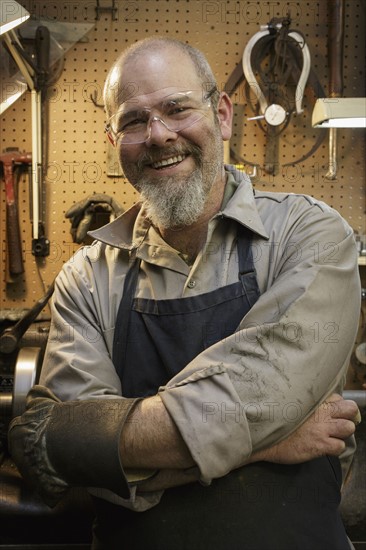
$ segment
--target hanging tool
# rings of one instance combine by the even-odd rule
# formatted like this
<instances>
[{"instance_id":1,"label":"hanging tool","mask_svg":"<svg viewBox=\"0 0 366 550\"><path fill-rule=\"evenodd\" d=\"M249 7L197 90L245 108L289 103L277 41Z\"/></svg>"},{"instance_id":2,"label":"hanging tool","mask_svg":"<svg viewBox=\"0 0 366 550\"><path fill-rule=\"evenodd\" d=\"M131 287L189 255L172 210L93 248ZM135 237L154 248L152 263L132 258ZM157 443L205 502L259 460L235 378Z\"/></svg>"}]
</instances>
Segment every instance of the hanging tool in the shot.
<instances>
[{"instance_id":1,"label":"hanging tool","mask_svg":"<svg viewBox=\"0 0 366 550\"><path fill-rule=\"evenodd\" d=\"M276 172L276 160L279 138L289 125L292 115L301 113L305 86L312 93L316 99L325 95L319 80L310 65L310 55L304 39L301 33L290 29L290 15L284 19L273 19L251 38L244 51L242 59L236 66L230 75L225 85L224 89L230 97L244 81L247 100L255 115L247 120L256 121L263 132L271 134L266 145L266 168ZM327 131L323 129L318 132L316 141L312 147L299 158L283 165L285 167L301 163L314 154L323 141ZM236 164L253 166L253 178L256 174L259 164L243 157L230 147L230 157ZM297 85L294 100L290 102L286 86L290 77ZM258 102L257 106L252 105L251 91ZM264 119L266 126L261 125ZM246 74L246 80L244 73L244 65Z\"/></svg>"},{"instance_id":2,"label":"hanging tool","mask_svg":"<svg viewBox=\"0 0 366 550\"><path fill-rule=\"evenodd\" d=\"M0 156L0 162L2 166L5 183L6 197L6 223L7 245L8 269L11 278L16 277L24 272L21 237L17 199L17 193L15 184L17 168L28 167L32 162L32 155L29 153L20 152L18 148L10 148L6 149Z\"/></svg>"},{"instance_id":3,"label":"hanging tool","mask_svg":"<svg viewBox=\"0 0 366 550\"><path fill-rule=\"evenodd\" d=\"M9 31L3 35L4 41L10 53L16 62L31 92L32 136L32 206L31 210L32 214L32 253L36 256L47 256L49 253L49 242L44 233L44 226L42 220L42 203L43 191L42 186L43 182L42 171L42 118L41 114L42 104L42 99L45 89L45 75L47 60L47 54L46 49L49 48L49 39L47 39L48 29L45 27L38 27L37 31L39 30L36 40L36 57L40 67L35 64L33 59L27 54L14 30Z\"/></svg>"},{"instance_id":4,"label":"hanging tool","mask_svg":"<svg viewBox=\"0 0 366 550\"><path fill-rule=\"evenodd\" d=\"M259 113L247 120L259 120L264 119L267 124L267 138L265 162L265 168L267 172L274 175L278 172L279 136L288 124L292 114L299 114L303 112L302 104L304 93L310 70L310 53L303 36L299 33L290 29L291 20L289 16L281 20L274 18L250 39L244 51L242 60L243 70L247 83L259 102ZM293 72L293 66L297 65L298 51L302 53L302 67L295 93L295 110L291 105L284 88ZM268 69L264 69L260 64L269 57ZM263 91L255 73L259 75L266 93Z\"/></svg>"},{"instance_id":5,"label":"hanging tool","mask_svg":"<svg viewBox=\"0 0 366 550\"><path fill-rule=\"evenodd\" d=\"M100 14L103 12L110 12L112 15L112 20L115 21L118 19L117 16L118 9L115 5L115 0L111 0L112 4L108 6L106 5L100 5L100 0L96 0L96 5L95 9L96 13L96 20L100 20Z\"/></svg>"},{"instance_id":6,"label":"hanging tool","mask_svg":"<svg viewBox=\"0 0 366 550\"><path fill-rule=\"evenodd\" d=\"M115 199L105 194L96 193L72 205L67 211L65 215L66 218L70 219L71 225L70 231L72 235L73 241L79 244L84 243L87 233L99 212L105 213L110 217L116 217L123 213L123 209Z\"/></svg>"},{"instance_id":7,"label":"hanging tool","mask_svg":"<svg viewBox=\"0 0 366 550\"><path fill-rule=\"evenodd\" d=\"M40 103L38 107L37 128L37 144L36 146L38 157L37 167L38 171L38 202L39 208L37 213L38 229L38 234L34 236L32 244L32 252L34 256L45 256L49 255L49 241L45 235L45 226L42 209L44 185L44 175L45 157L47 149L47 135L44 130L46 126L46 121L48 117L46 110L46 93L48 84L50 47L50 33L48 28L44 26L40 26L36 28L35 42L36 64L36 80L35 82L38 99ZM36 221L33 214L33 223L36 223ZM33 194L37 192L36 188L33 192Z\"/></svg>"},{"instance_id":8,"label":"hanging tool","mask_svg":"<svg viewBox=\"0 0 366 550\"><path fill-rule=\"evenodd\" d=\"M329 74L329 93L331 98L338 98L342 97L343 91L343 64L344 25L345 11L344 0L328 0L329 35L328 38L328 53L330 73ZM329 128L329 162L328 171L325 177L330 180L336 179L337 173L337 128Z\"/></svg>"},{"instance_id":9,"label":"hanging tool","mask_svg":"<svg viewBox=\"0 0 366 550\"><path fill-rule=\"evenodd\" d=\"M296 88L295 97L296 114L301 114L303 111L302 104L304 93L310 70L310 52L303 36L299 33L290 29L290 19L288 15L286 19L280 20L275 19L265 26L250 39L244 51L242 61L244 74L248 83L258 100L261 114L258 118L264 118L268 124L275 126L282 125L290 114L282 105L274 103L268 102L257 80L252 67L252 52L255 45L265 37L270 37L267 41L275 55L274 63L266 75L262 76L269 95L273 94L278 95L278 88L280 84L286 84L291 68L290 58L293 56L293 48L301 50L303 61L301 74ZM282 69L284 74L280 81L279 73ZM256 64L257 68L259 69L261 59ZM282 99L287 100L283 95Z\"/></svg>"}]
</instances>

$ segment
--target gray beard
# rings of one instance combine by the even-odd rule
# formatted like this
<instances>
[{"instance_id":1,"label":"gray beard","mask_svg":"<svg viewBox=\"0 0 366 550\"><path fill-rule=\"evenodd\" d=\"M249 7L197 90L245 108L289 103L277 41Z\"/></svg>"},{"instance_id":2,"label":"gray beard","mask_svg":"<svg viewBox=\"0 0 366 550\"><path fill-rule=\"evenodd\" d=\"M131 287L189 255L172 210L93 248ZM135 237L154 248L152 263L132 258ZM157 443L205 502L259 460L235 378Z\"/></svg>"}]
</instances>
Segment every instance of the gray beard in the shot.
<instances>
[{"instance_id":1,"label":"gray beard","mask_svg":"<svg viewBox=\"0 0 366 550\"><path fill-rule=\"evenodd\" d=\"M165 155L170 156L191 154L196 164L195 170L185 177L165 177L163 171L159 183L155 183L142 175L144 167L147 164L161 159L162 150L151 150L141 157L133 169L121 159L121 164L127 177L140 193L147 215L155 226L162 229L177 228L191 225L198 220L204 210L211 189L222 167L223 148L221 135L217 119L215 117L215 135L210 137L212 144L208 156L204 157L201 149L192 143L178 144L164 149Z\"/></svg>"},{"instance_id":2,"label":"gray beard","mask_svg":"<svg viewBox=\"0 0 366 550\"><path fill-rule=\"evenodd\" d=\"M174 227L188 226L195 222L203 212L207 196L207 190L204 185L201 170L197 168L195 171L186 178L175 178L171 177L164 179L162 185L153 185L144 179L139 180L139 188L147 215L153 224L158 227L166 229Z\"/></svg>"}]
</instances>

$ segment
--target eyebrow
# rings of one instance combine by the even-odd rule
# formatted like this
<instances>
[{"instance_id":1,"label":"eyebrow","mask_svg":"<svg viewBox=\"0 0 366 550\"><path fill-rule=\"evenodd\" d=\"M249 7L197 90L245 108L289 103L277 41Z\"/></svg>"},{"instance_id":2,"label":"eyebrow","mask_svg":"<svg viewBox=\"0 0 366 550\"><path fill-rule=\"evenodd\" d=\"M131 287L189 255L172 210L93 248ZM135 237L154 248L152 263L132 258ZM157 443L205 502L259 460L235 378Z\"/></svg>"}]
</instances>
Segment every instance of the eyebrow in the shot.
<instances>
[{"instance_id":1,"label":"eyebrow","mask_svg":"<svg viewBox=\"0 0 366 550\"><path fill-rule=\"evenodd\" d=\"M190 99L191 97L185 93L179 93L178 91L178 95L174 96L174 95L163 98L158 102L151 107L143 106L139 109L135 108L129 111L129 110L124 111L124 107L123 105L119 111L117 111L116 116L136 116L144 112L148 112L152 109L158 105L162 105L170 103L181 103L187 99Z\"/></svg>"},{"instance_id":2,"label":"eyebrow","mask_svg":"<svg viewBox=\"0 0 366 550\"><path fill-rule=\"evenodd\" d=\"M186 95L188 94L183 95L184 94L174 97L170 97L166 99L161 102L163 104L174 103L178 104L183 102L188 99L191 99L191 96Z\"/></svg>"},{"instance_id":3,"label":"eyebrow","mask_svg":"<svg viewBox=\"0 0 366 550\"><path fill-rule=\"evenodd\" d=\"M140 110L135 109L128 111L119 111L114 115L115 117L116 123L118 126L121 122L123 123L126 121L131 121L140 117L141 117L142 113L146 113L149 112L146 108L138 109Z\"/></svg>"},{"instance_id":4,"label":"eyebrow","mask_svg":"<svg viewBox=\"0 0 366 550\"><path fill-rule=\"evenodd\" d=\"M122 110L117 112L116 115L116 116L125 117L135 117L141 115L142 112L148 112L151 110L143 106L143 108L139 109L135 109L128 111L129 110L124 111Z\"/></svg>"}]
</instances>

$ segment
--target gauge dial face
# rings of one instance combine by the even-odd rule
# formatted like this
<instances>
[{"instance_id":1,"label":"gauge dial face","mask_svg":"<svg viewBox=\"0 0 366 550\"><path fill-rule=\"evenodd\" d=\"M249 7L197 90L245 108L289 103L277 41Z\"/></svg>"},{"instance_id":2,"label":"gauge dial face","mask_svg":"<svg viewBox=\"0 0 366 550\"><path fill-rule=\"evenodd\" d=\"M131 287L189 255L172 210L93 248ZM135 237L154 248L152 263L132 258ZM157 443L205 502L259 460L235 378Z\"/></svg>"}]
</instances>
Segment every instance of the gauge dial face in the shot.
<instances>
[{"instance_id":1,"label":"gauge dial face","mask_svg":"<svg viewBox=\"0 0 366 550\"><path fill-rule=\"evenodd\" d=\"M283 107L277 104L273 104L269 106L268 106L265 112L264 117L267 123L273 126L277 126L281 124L285 121L286 117L286 112Z\"/></svg>"}]
</instances>

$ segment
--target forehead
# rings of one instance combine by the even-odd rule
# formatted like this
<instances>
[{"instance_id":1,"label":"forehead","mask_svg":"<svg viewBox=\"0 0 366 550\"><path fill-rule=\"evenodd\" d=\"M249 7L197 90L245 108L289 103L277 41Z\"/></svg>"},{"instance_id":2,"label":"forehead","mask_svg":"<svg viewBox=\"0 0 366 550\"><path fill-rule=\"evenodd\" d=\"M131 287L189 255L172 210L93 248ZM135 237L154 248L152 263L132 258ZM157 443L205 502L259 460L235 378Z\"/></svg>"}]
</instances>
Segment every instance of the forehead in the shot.
<instances>
[{"instance_id":1,"label":"forehead","mask_svg":"<svg viewBox=\"0 0 366 550\"><path fill-rule=\"evenodd\" d=\"M133 102L137 104L152 105L159 102L161 98L173 93L184 90L198 90L203 88L203 84L197 73L195 65L189 56L177 48L168 47L157 51L143 51L122 63L122 65L116 67L114 74L112 73L110 81L109 92L112 96L112 102L116 108L126 101Z\"/></svg>"}]
</instances>

